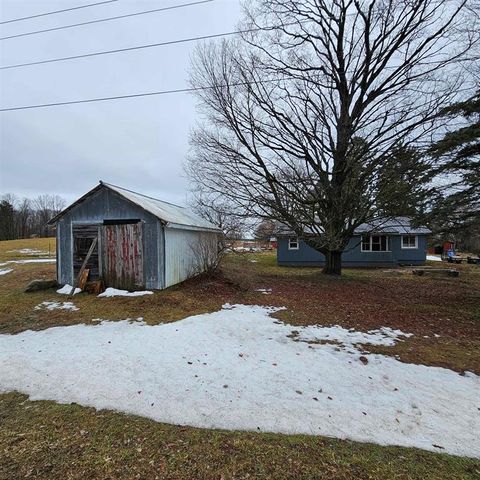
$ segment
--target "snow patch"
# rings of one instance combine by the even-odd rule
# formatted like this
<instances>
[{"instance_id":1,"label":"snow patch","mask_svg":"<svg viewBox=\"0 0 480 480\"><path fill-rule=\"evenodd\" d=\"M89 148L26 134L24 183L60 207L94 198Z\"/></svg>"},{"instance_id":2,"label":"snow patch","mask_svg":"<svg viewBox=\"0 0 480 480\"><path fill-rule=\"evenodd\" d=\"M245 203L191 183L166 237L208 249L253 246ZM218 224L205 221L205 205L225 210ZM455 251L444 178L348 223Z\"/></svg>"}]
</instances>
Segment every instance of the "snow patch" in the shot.
<instances>
[{"instance_id":1,"label":"snow patch","mask_svg":"<svg viewBox=\"0 0 480 480\"><path fill-rule=\"evenodd\" d=\"M37 249L24 248L22 249L9 250L7 253L18 253L26 255L48 255L49 253L48 251L44 251Z\"/></svg>"},{"instance_id":2,"label":"snow patch","mask_svg":"<svg viewBox=\"0 0 480 480\"><path fill-rule=\"evenodd\" d=\"M162 422L208 428L314 434L388 445L399 445L480 458L480 422L479 407L480 377L472 373L461 375L448 369L403 363L390 356L363 353L354 346L359 342L391 345L404 336L403 332L386 328L365 333L335 327L292 327L270 317L279 308L226 304L221 311L189 317L180 321L152 326L132 321L104 322L94 325L78 325L23 332L16 335L0 335L0 392L16 390L28 394L32 400L46 399L116 410L144 416ZM293 328L297 329L299 338L334 338L350 347L342 349L333 343L311 344L297 341L290 336Z\"/></svg>"},{"instance_id":3,"label":"snow patch","mask_svg":"<svg viewBox=\"0 0 480 480\"><path fill-rule=\"evenodd\" d=\"M441 257L433 255L428 255L427 254L426 259L430 261L435 261L440 262L442 261Z\"/></svg>"},{"instance_id":4,"label":"snow patch","mask_svg":"<svg viewBox=\"0 0 480 480\"><path fill-rule=\"evenodd\" d=\"M73 288L73 286L66 284L61 288L57 290L57 293L60 294L65 294L69 295L71 292ZM74 295L79 293L82 291L79 287L75 288Z\"/></svg>"},{"instance_id":5,"label":"snow patch","mask_svg":"<svg viewBox=\"0 0 480 480\"><path fill-rule=\"evenodd\" d=\"M98 295L98 297L112 297L119 296L130 297L134 297L148 295L153 294L153 292L151 291L139 291L129 292L126 290L121 290L110 287L108 287L104 292Z\"/></svg>"},{"instance_id":6,"label":"snow patch","mask_svg":"<svg viewBox=\"0 0 480 480\"><path fill-rule=\"evenodd\" d=\"M373 345L394 346L401 337L410 338L413 334L409 333L405 333L400 330L395 330L388 327L382 327L381 329L371 330L366 333L344 328L337 325L332 327L312 326L307 326L296 330L292 330L293 338L308 343L312 343L322 341L337 343L349 348L350 350L355 349L357 345L366 344Z\"/></svg>"},{"instance_id":7,"label":"snow patch","mask_svg":"<svg viewBox=\"0 0 480 480\"><path fill-rule=\"evenodd\" d=\"M0 276L3 275L7 274L13 271L13 269L0 269Z\"/></svg>"},{"instance_id":8,"label":"snow patch","mask_svg":"<svg viewBox=\"0 0 480 480\"><path fill-rule=\"evenodd\" d=\"M272 289L270 288L260 288L255 290L258 292L262 292L260 293L267 295L272 293Z\"/></svg>"},{"instance_id":9,"label":"snow patch","mask_svg":"<svg viewBox=\"0 0 480 480\"><path fill-rule=\"evenodd\" d=\"M48 301L44 301L38 305L33 309L38 310L43 310L41 309L51 310L49 311L58 309L63 310L77 311L80 309L74 305L73 302L60 302Z\"/></svg>"},{"instance_id":10,"label":"snow patch","mask_svg":"<svg viewBox=\"0 0 480 480\"><path fill-rule=\"evenodd\" d=\"M11 264L17 264L38 263L55 263L57 259L44 258L41 258L37 259L33 259L15 260L11 260L6 262L0 263L0 267L5 266Z\"/></svg>"}]
</instances>

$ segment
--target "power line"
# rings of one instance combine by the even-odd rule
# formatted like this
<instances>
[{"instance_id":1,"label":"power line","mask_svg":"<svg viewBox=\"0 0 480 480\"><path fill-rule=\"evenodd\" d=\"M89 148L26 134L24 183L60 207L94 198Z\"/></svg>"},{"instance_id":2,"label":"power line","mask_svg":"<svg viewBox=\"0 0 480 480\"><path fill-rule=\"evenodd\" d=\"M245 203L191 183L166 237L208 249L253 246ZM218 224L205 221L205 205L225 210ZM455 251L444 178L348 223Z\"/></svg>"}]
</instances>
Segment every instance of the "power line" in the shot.
<instances>
[{"instance_id":1,"label":"power line","mask_svg":"<svg viewBox=\"0 0 480 480\"><path fill-rule=\"evenodd\" d=\"M48 12L43 13L29 16L12 19L0 22L0 24L6 24L25 20L35 18L56 14L85 8L91 7L104 4L111 3L119 1L120 0L107 0L99 2L90 4L88 4L74 7L65 9Z\"/></svg>"},{"instance_id":2,"label":"power line","mask_svg":"<svg viewBox=\"0 0 480 480\"><path fill-rule=\"evenodd\" d=\"M258 28L253 29L241 30L209 35L193 37L150 44L136 46L104 51L94 52L84 54L37 61L19 64L0 66L0 70L10 69L42 64L58 62L77 59L109 54L118 53L156 47L192 42L196 41L216 38L226 36L251 32L261 30Z\"/></svg>"},{"instance_id":3,"label":"power line","mask_svg":"<svg viewBox=\"0 0 480 480\"><path fill-rule=\"evenodd\" d=\"M0 37L0 40L4 40L26 36L54 31L76 27L86 25L121 19L136 16L143 15L156 12L169 10L181 8L195 5L208 3L215 0L200 0L193 2L150 10L128 14L112 17L73 24L50 28L48 29L40 30L2 37Z\"/></svg>"},{"instance_id":4,"label":"power line","mask_svg":"<svg viewBox=\"0 0 480 480\"><path fill-rule=\"evenodd\" d=\"M39 104L4 108L0 109L0 112L42 108L75 104L89 103L124 99L172 94L181 93L188 93L222 87L222 85L213 85L215 86L199 87L194 87L168 90L148 92L135 94L113 96L79 100L59 102L44 104ZM240 82L238 83L233 83L227 86L233 87L234 86L250 85L255 82ZM277 81L279 79L270 79L268 80L262 80L254 83L265 83Z\"/></svg>"},{"instance_id":5,"label":"power line","mask_svg":"<svg viewBox=\"0 0 480 480\"><path fill-rule=\"evenodd\" d=\"M24 106L5 108L0 109L0 112L20 110L40 108L59 106L66 105L98 102L141 97L170 94L179 93L186 93L213 87L204 87L198 88L192 87L188 88L170 90L158 91L135 94L123 95L108 97L97 98L80 100L60 102L45 104L30 105Z\"/></svg>"}]
</instances>

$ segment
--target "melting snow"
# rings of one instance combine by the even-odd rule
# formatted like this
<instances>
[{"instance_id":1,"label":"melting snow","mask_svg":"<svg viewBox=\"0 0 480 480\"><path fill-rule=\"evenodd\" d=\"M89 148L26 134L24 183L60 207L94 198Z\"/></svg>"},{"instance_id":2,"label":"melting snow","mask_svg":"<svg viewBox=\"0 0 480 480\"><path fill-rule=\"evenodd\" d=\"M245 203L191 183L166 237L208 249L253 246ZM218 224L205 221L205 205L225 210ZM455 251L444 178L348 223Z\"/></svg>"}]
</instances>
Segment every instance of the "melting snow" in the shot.
<instances>
[{"instance_id":1,"label":"melting snow","mask_svg":"<svg viewBox=\"0 0 480 480\"><path fill-rule=\"evenodd\" d=\"M108 287L104 292L98 295L98 297L112 297L116 296L133 297L153 294L153 292L151 291L139 291L129 292L125 290L121 290L110 287Z\"/></svg>"},{"instance_id":2,"label":"melting snow","mask_svg":"<svg viewBox=\"0 0 480 480\"><path fill-rule=\"evenodd\" d=\"M49 253L48 251L44 251L36 249L24 248L22 249L11 250L6 253L18 253L26 255L48 255Z\"/></svg>"},{"instance_id":3,"label":"melting snow","mask_svg":"<svg viewBox=\"0 0 480 480\"><path fill-rule=\"evenodd\" d=\"M38 263L55 263L57 259L43 258L37 258L39 259L34 259L14 260L10 260L6 262L0 263L0 267L11 264L17 264Z\"/></svg>"},{"instance_id":4,"label":"melting snow","mask_svg":"<svg viewBox=\"0 0 480 480\"><path fill-rule=\"evenodd\" d=\"M258 292L260 292L267 295L267 294L271 294L272 290L271 288L260 288L255 290Z\"/></svg>"},{"instance_id":5,"label":"melting snow","mask_svg":"<svg viewBox=\"0 0 480 480\"><path fill-rule=\"evenodd\" d=\"M442 261L441 257L433 255L427 255L426 258L427 260L432 261L436 261L440 262Z\"/></svg>"},{"instance_id":6,"label":"melting snow","mask_svg":"<svg viewBox=\"0 0 480 480\"><path fill-rule=\"evenodd\" d=\"M61 294L65 294L69 295L71 293L73 286L66 284L61 288L57 290L57 293ZM82 291L79 287L75 288L74 295L79 293Z\"/></svg>"},{"instance_id":7,"label":"melting snow","mask_svg":"<svg viewBox=\"0 0 480 480\"><path fill-rule=\"evenodd\" d=\"M49 301L45 301L35 307L34 309L37 310L43 310L41 309L52 310L58 309L65 310L77 311L80 309L71 302L59 302Z\"/></svg>"},{"instance_id":8,"label":"melting snow","mask_svg":"<svg viewBox=\"0 0 480 480\"><path fill-rule=\"evenodd\" d=\"M388 327L382 327L381 329L368 331L367 333L360 332L353 329L346 329L340 326L327 327L315 326L308 326L296 330L292 330L293 338L304 342L311 343L322 341L338 343L352 349L358 344L380 345L393 346L402 337L408 338L414 334L409 333L405 333L400 330L394 330Z\"/></svg>"},{"instance_id":9,"label":"melting snow","mask_svg":"<svg viewBox=\"0 0 480 480\"><path fill-rule=\"evenodd\" d=\"M358 342L391 345L406 334L389 329L363 333L335 327L297 327L297 338L291 338L292 326L281 323L269 316L278 309L258 306L226 305L224 309L215 313L192 316L180 321L152 326L139 322L126 321L52 328L41 331L28 331L15 335L0 335L0 392L16 390L29 394L33 400L46 399L116 410L148 417L158 421L199 427L313 434L384 444L408 446L480 458L480 378L472 373L463 376L449 369L402 363L392 357L375 354L362 354L355 346ZM299 340L335 339L345 346L306 343Z\"/></svg>"},{"instance_id":10,"label":"melting snow","mask_svg":"<svg viewBox=\"0 0 480 480\"><path fill-rule=\"evenodd\" d=\"M3 275L7 274L13 271L13 269L0 269L0 276Z\"/></svg>"}]
</instances>

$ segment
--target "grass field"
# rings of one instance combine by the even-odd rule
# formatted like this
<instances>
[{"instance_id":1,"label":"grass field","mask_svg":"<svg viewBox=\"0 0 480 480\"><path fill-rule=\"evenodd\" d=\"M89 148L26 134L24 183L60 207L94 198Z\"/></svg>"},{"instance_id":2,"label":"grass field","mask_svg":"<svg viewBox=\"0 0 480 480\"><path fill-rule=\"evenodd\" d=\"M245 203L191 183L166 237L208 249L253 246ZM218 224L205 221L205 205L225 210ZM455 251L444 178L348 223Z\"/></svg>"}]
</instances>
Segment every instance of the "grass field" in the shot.
<instances>
[{"instance_id":1,"label":"grass field","mask_svg":"<svg viewBox=\"0 0 480 480\"><path fill-rule=\"evenodd\" d=\"M292 325L337 324L363 331L386 326L413 333L413 337L392 347L369 348L384 354L398 356L402 361L447 367L460 372L467 370L480 374L480 267L459 264L460 277L416 277L402 270L362 269L346 270L341 278L324 277L317 269L277 267L274 254L229 255L221 273L217 278L198 278L150 296L131 298L102 298L81 294L73 298L78 311L34 310L35 306L46 300L67 300L53 291L25 294L22 289L34 278L54 278L55 264L42 263L8 264L13 271L0 277L0 334L13 334L29 329L42 329L54 326L87 323L98 317L111 320L142 317L150 324L173 321L195 314L217 310L226 302L283 306L288 308L276 314L279 319ZM34 478L49 479L165 479L241 479L245 478L294 479L334 478L345 479L480 479L480 463L475 460L398 447L386 447L318 437L219 431L160 424L146 419L107 411L97 411L77 405L60 405L53 402L31 402L23 395L14 392L0 395L0 479ZM0 242L0 263L13 259L37 258L17 250L54 251L54 239L34 239L14 242ZM260 294L258 288L272 288L271 295Z\"/></svg>"}]
</instances>

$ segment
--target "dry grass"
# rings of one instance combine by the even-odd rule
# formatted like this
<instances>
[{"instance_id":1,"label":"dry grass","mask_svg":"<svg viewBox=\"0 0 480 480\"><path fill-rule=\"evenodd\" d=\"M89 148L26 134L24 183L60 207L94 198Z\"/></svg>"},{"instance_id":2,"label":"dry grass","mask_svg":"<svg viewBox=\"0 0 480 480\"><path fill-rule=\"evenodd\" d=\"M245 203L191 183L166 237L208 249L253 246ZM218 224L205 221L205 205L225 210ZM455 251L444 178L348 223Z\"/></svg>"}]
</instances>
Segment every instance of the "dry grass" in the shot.
<instances>
[{"instance_id":1,"label":"dry grass","mask_svg":"<svg viewBox=\"0 0 480 480\"><path fill-rule=\"evenodd\" d=\"M55 257L55 247L56 243L54 238L40 238L4 241L0 241L0 262L7 260L14 259L36 258L39 257L45 258L50 256ZM38 250L38 253L32 254L23 253L19 251L24 249Z\"/></svg>"},{"instance_id":2,"label":"dry grass","mask_svg":"<svg viewBox=\"0 0 480 480\"><path fill-rule=\"evenodd\" d=\"M161 424L139 417L71 405L60 405L53 402L29 402L24 395L13 393L0 396L0 452L0 478L9 480L25 478L48 480L96 479L100 480L165 479L186 480L281 479L403 480L462 480L478 478L480 465L478 461L406 448L390 447L302 435L287 435L208 430Z\"/></svg>"},{"instance_id":3,"label":"dry grass","mask_svg":"<svg viewBox=\"0 0 480 480\"><path fill-rule=\"evenodd\" d=\"M399 355L403 361L443 366L461 371L470 370L480 373L480 266L460 265L461 277L417 277L402 271L357 269L345 271L342 278L324 277L318 269L278 267L272 254L230 255L225 262L223 275L216 278L197 278L151 296L128 298L100 298L84 294L76 295L72 301L80 308L78 312L33 310L35 306L46 300L66 301L67 297L56 294L55 290L26 294L22 290L33 278L54 278L55 266L51 264L15 264L13 272L0 277L0 333L15 333L28 329L43 329L51 326L87 323L98 317L113 320L142 317L150 324L177 320L194 314L217 310L225 302L287 306L287 310L278 314L279 318L293 325L320 324L337 324L362 330L388 326L414 333L413 337L394 346L375 349L380 353ZM59 405L53 402L31 402L18 393L0 394L0 479L208 479L323 479L480 479L480 465L477 461L405 448L387 447L316 437L205 430L161 424L143 418L71 405ZM27 248L48 249L53 239L35 239L26 241L0 242L0 259L19 258L19 254L8 250ZM257 288L273 288L270 296L256 292Z\"/></svg>"}]
</instances>

